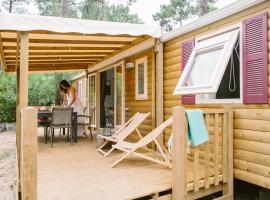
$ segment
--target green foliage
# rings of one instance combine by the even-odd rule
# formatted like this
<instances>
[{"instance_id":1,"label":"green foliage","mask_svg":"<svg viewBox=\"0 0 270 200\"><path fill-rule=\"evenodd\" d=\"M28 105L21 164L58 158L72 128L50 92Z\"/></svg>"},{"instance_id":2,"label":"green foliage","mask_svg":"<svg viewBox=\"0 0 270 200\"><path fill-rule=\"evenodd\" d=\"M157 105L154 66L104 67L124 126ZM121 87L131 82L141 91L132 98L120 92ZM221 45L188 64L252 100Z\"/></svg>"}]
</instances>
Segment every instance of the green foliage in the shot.
<instances>
[{"instance_id":1,"label":"green foliage","mask_svg":"<svg viewBox=\"0 0 270 200\"><path fill-rule=\"evenodd\" d=\"M215 4L218 1L216 0L193 0L195 3L195 10L194 10L196 15L200 17L216 9Z\"/></svg>"},{"instance_id":2,"label":"green foliage","mask_svg":"<svg viewBox=\"0 0 270 200\"><path fill-rule=\"evenodd\" d=\"M11 122L15 121L16 113L16 85L15 76L5 76L2 74L0 74L0 122Z\"/></svg>"},{"instance_id":3,"label":"green foliage","mask_svg":"<svg viewBox=\"0 0 270 200\"><path fill-rule=\"evenodd\" d=\"M54 75L52 74L30 74L28 80L29 80L28 91L28 97L29 105L32 106L40 105L41 106L51 105L54 100L55 92L56 94L56 89L54 84L50 84L54 81Z\"/></svg>"},{"instance_id":4,"label":"green foliage","mask_svg":"<svg viewBox=\"0 0 270 200\"><path fill-rule=\"evenodd\" d=\"M60 16L61 14L61 0L35 0L35 1L40 13L40 15L45 16ZM68 17L73 18L78 18L78 12L75 0L69 0L68 13Z\"/></svg>"},{"instance_id":5,"label":"green foliage","mask_svg":"<svg viewBox=\"0 0 270 200\"><path fill-rule=\"evenodd\" d=\"M10 13L26 13L27 11L26 7L24 6L26 6L32 1L30 0L3 0L2 3L3 7Z\"/></svg>"},{"instance_id":6,"label":"green foliage","mask_svg":"<svg viewBox=\"0 0 270 200\"><path fill-rule=\"evenodd\" d=\"M160 8L160 12L158 12L154 15L153 16L154 21L158 21L165 31L170 31L175 28L178 27L182 26L183 21L195 16L199 16L207 13L212 11L216 9L217 8L213 5L216 3L216 0L170 0L170 3L167 5L161 5ZM202 10L205 3L206 5L206 10Z\"/></svg>"},{"instance_id":7,"label":"green foliage","mask_svg":"<svg viewBox=\"0 0 270 200\"><path fill-rule=\"evenodd\" d=\"M166 5L161 5L160 8L160 12L156 13L153 17L155 21L159 21L161 26L167 31L171 31L174 27L181 26L183 21L184 20L185 20L192 16L192 12L194 8L189 0L170 0L170 4Z\"/></svg>"},{"instance_id":8,"label":"green foliage","mask_svg":"<svg viewBox=\"0 0 270 200\"><path fill-rule=\"evenodd\" d=\"M59 87L59 81L54 85L55 78L55 74L30 74L28 78L28 100L29 106L38 106L36 105L42 106L51 105L55 100L55 96L57 91ZM6 75L0 74L0 122L11 122L15 121L16 113L16 100L17 96L16 83L16 76L12 75ZM71 81L69 80L78 73L63 73L61 78Z\"/></svg>"},{"instance_id":9,"label":"green foliage","mask_svg":"<svg viewBox=\"0 0 270 200\"><path fill-rule=\"evenodd\" d=\"M107 21L121 22L138 23L143 23L141 19L140 20L137 14L131 14L129 8L129 6L125 6L121 4L117 5L115 5L107 6L106 10L105 19Z\"/></svg>"},{"instance_id":10,"label":"green foliage","mask_svg":"<svg viewBox=\"0 0 270 200\"><path fill-rule=\"evenodd\" d=\"M99 20L104 21L102 20L109 21L120 22L139 23L143 23L141 19L140 20L137 14L131 14L130 12L129 5L137 1L135 0L128 0L127 5L123 5L121 4L117 5L113 4L114 5L110 5L104 0L87 0L80 5L80 10L82 14L81 18L84 19Z\"/></svg>"},{"instance_id":11,"label":"green foliage","mask_svg":"<svg viewBox=\"0 0 270 200\"><path fill-rule=\"evenodd\" d=\"M79 7L81 14L81 18L83 19L98 20L102 20L104 19L105 7L105 1L95 0L85 0L85 1L81 3Z\"/></svg>"}]
</instances>

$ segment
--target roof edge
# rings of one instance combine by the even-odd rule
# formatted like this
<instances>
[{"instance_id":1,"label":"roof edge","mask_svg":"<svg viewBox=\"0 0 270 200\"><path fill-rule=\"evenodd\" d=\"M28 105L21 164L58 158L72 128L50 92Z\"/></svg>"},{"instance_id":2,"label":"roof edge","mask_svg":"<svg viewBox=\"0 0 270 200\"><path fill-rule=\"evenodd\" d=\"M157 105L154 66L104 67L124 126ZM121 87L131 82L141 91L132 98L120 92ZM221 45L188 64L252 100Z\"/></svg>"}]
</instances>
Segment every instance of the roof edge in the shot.
<instances>
[{"instance_id":1,"label":"roof edge","mask_svg":"<svg viewBox=\"0 0 270 200\"><path fill-rule=\"evenodd\" d=\"M22 14L6 13L0 12L0 31L23 31L28 32L37 31L41 31L56 33L78 33L83 35L100 34L110 35L115 36L119 35L140 36L147 35L154 38L158 38L162 35L161 31L161 27L156 25L116 22L91 20L72 18L68 18L49 16L32 15L26 14Z\"/></svg>"},{"instance_id":2,"label":"roof edge","mask_svg":"<svg viewBox=\"0 0 270 200\"><path fill-rule=\"evenodd\" d=\"M213 23L230 16L234 14L242 11L256 5L266 1L267 0L239 0L222 8L218 9L203 16L194 21L182 26L179 28L163 35L160 39L162 42L166 42L180 36L205 26L209 24Z\"/></svg>"},{"instance_id":3,"label":"roof edge","mask_svg":"<svg viewBox=\"0 0 270 200\"><path fill-rule=\"evenodd\" d=\"M75 81L85 76L86 76L86 72L81 72L83 73L80 73L77 75L71 78L71 82Z\"/></svg>"}]
</instances>

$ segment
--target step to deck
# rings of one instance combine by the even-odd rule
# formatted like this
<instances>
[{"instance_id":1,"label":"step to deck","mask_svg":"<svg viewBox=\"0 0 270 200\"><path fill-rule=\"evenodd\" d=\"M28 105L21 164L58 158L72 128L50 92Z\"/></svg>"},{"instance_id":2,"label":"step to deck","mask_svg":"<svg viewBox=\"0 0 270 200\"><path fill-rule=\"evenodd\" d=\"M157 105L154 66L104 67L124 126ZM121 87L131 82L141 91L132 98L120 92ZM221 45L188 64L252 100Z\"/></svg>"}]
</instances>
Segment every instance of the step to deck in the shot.
<instances>
[{"instance_id":1,"label":"step to deck","mask_svg":"<svg viewBox=\"0 0 270 200\"><path fill-rule=\"evenodd\" d=\"M132 199L133 200L172 200L172 190L170 189L162 191L161 191L149 194L138 198Z\"/></svg>"}]
</instances>

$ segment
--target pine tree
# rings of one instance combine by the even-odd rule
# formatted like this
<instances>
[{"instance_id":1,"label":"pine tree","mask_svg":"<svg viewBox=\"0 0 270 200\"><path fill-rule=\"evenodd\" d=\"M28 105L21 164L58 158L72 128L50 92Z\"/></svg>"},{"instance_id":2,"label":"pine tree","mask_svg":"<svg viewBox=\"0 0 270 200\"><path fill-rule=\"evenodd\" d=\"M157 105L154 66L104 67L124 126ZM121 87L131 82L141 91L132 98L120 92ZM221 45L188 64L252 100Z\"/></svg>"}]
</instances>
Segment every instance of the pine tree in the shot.
<instances>
[{"instance_id":1,"label":"pine tree","mask_svg":"<svg viewBox=\"0 0 270 200\"><path fill-rule=\"evenodd\" d=\"M158 21L165 31L170 31L175 28L182 26L183 22L184 21L192 17L198 16L200 17L216 9L215 4L217 0L170 0L170 3L167 5L161 5L160 10L160 12L156 13L153 17L155 21Z\"/></svg>"},{"instance_id":2,"label":"pine tree","mask_svg":"<svg viewBox=\"0 0 270 200\"><path fill-rule=\"evenodd\" d=\"M62 16L61 13L61 1L63 0L35 0L35 2L37 6L41 16ZM78 11L77 7L76 2L75 0L68 0L66 6L66 10L67 8L66 15L63 17L78 18Z\"/></svg>"},{"instance_id":3,"label":"pine tree","mask_svg":"<svg viewBox=\"0 0 270 200\"><path fill-rule=\"evenodd\" d=\"M30 0L5 0L2 2L2 6L7 10L8 10L9 13L26 13L27 11L28 10L24 7L26 6L32 1Z\"/></svg>"},{"instance_id":4,"label":"pine tree","mask_svg":"<svg viewBox=\"0 0 270 200\"><path fill-rule=\"evenodd\" d=\"M174 27L177 27L182 26L183 21L191 17L192 15L193 6L192 6L190 1L188 0L170 0L170 4L166 5L161 5L160 8L160 12L156 13L153 17L155 21L159 21L161 26L167 31L171 31Z\"/></svg>"},{"instance_id":5,"label":"pine tree","mask_svg":"<svg viewBox=\"0 0 270 200\"><path fill-rule=\"evenodd\" d=\"M216 0L197 0L197 4L198 16L200 17L216 9L217 8L213 5L218 1Z\"/></svg>"}]
</instances>

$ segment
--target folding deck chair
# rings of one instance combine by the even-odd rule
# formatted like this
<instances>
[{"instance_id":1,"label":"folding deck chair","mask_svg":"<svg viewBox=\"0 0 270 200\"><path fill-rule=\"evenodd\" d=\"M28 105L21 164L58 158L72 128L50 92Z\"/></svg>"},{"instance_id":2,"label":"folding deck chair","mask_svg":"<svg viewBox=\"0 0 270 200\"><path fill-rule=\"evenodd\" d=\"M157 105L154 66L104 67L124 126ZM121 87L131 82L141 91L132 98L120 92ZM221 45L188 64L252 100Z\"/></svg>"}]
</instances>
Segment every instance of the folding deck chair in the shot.
<instances>
[{"instance_id":1,"label":"folding deck chair","mask_svg":"<svg viewBox=\"0 0 270 200\"><path fill-rule=\"evenodd\" d=\"M163 133L164 129L172 124L172 117L167 120L161 124L147 135L139 140L139 141L135 143L127 142L122 140L113 145L113 148L124 152L120 157L119 159L114 162L111 166L112 167L116 166L119 163L131 154L145 159L165 166L170 168L172 167L168 152L167 151L164 146L159 143L157 139L158 136ZM161 158L155 158L135 151L141 148L143 148L151 151L155 154ZM147 145L151 143L151 142L155 142L158 152L151 149L147 148Z\"/></svg>"},{"instance_id":2,"label":"folding deck chair","mask_svg":"<svg viewBox=\"0 0 270 200\"><path fill-rule=\"evenodd\" d=\"M138 126L151 114L149 113L140 113L138 112L127 122L117 131L111 136L106 136L102 135L98 136L106 140L107 141L96 150L105 156L103 157L107 157L115 148L113 146L109 151L105 152L103 149L109 142L113 142L116 143L125 139L135 130L141 139L142 137L138 129Z\"/></svg>"}]
</instances>

